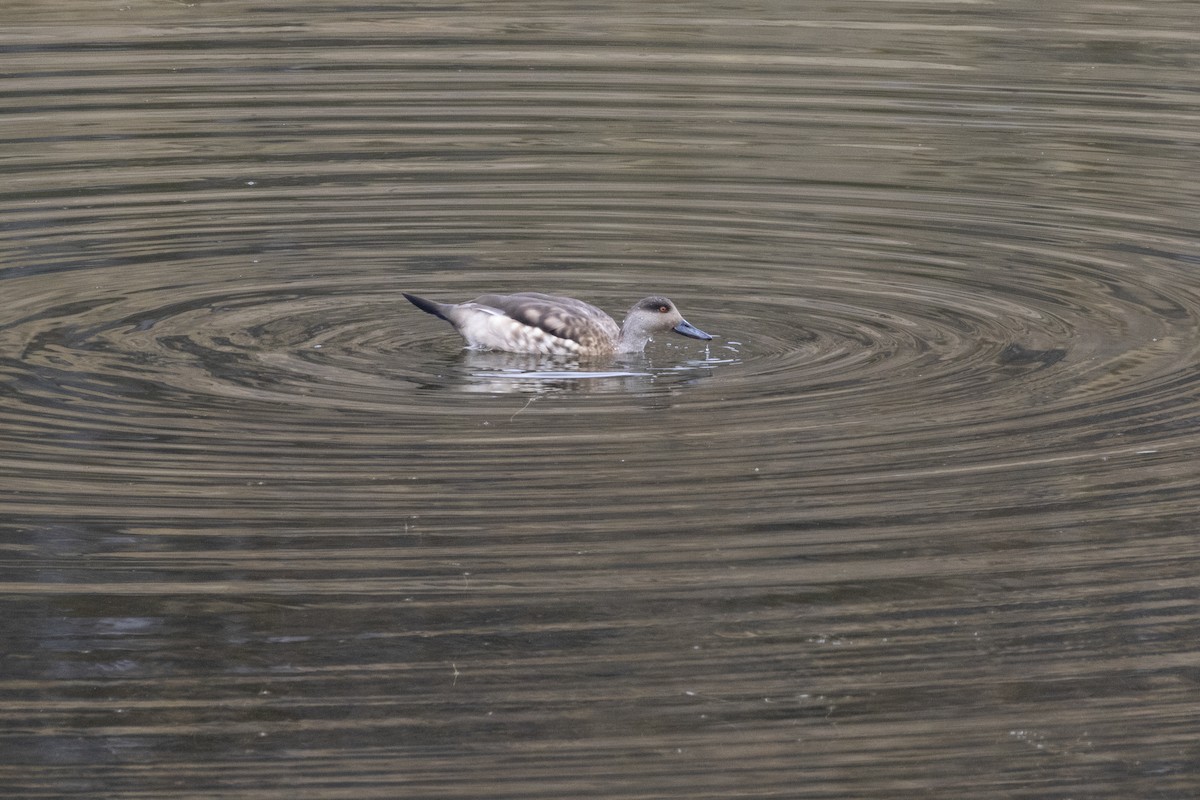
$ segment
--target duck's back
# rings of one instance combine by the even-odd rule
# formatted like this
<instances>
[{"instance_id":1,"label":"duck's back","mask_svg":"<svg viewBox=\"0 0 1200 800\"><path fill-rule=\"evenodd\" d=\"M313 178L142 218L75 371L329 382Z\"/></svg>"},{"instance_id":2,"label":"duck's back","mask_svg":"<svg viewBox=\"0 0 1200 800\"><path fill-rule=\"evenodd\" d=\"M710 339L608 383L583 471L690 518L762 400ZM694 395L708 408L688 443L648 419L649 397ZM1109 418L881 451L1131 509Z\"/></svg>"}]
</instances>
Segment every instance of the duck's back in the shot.
<instances>
[{"instance_id":1,"label":"duck's back","mask_svg":"<svg viewBox=\"0 0 1200 800\"><path fill-rule=\"evenodd\" d=\"M504 295L483 295L470 302L474 305L495 309L516 322L544 332L556 338L578 343L579 351L590 352L612 351L620 337L621 330L611 317L600 309L577 299L534 292L526 292Z\"/></svg>"}]
</instances>

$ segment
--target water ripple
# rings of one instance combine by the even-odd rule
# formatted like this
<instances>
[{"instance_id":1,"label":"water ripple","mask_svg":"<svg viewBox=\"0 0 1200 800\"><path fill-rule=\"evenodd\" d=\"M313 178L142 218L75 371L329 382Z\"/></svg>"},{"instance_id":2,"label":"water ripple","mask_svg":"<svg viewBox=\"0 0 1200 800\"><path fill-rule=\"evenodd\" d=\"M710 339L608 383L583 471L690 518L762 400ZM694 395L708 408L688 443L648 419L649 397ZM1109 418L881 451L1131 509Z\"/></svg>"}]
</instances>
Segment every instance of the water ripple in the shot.
<instances>
[{"instance_id":1,"label":"water ripple","mask_svg":"<svg viewBox=\"0 0 1200 800\"><path fill-rule=\"evenodd\" d=\"M612 9L467 3L450 9L243 5L142 4L121 24L81 5L17 4L6 10L0 148L0 582L14 621L4 638L3 725L1 784L12 796L157 796L322 797L353 782L357 795L570 796L894 795L899 784L928 797L1191 797L1194 781L1195 512L1200 336L1195 36L1184 4L998 10L986 4L910 4L735 10L716 4ZM617 312L651 291L667 293L714 342L664 338L641 355L599 362L466 351L447 325L410 307L402 291L448 300L529 289L567 293Z\"/></svg>"}]
</instances>

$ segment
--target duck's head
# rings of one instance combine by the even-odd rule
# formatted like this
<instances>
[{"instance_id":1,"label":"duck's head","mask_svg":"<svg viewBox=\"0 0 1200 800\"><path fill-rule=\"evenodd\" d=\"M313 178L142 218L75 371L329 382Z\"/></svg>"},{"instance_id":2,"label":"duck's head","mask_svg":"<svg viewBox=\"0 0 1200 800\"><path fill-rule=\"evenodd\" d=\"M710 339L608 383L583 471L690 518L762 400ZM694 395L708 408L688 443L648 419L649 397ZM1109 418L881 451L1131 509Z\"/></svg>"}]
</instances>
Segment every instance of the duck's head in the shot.
<instances>
[{"instance_id":1,"label":"duck's head","mask_svg":"<svg viewBox=\"0 0 1200 800\"><path fill-rule=\"evenodd\" d=\"M623 338L645 341L656 333L670 331L692 338L702 340L712 340L712 336L695 327L684 319L671 300L661 296L650 296L639 301L629 310L622 327Z\"/></svg>"}]
</instances>

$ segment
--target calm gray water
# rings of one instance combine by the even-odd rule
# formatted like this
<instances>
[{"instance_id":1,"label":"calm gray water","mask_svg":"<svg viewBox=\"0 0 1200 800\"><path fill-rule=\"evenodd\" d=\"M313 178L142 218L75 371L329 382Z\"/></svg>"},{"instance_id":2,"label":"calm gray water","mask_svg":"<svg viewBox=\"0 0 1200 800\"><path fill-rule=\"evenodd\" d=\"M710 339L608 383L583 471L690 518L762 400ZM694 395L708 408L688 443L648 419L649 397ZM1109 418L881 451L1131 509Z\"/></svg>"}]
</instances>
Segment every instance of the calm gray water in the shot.
<instances>
[{"instance_id":1,"label":"calm gray water","mask_svg":"<svg viewBox=\"0 0 1200 800\"><path fill-rule=\"evenodd\" d=\"M1193 2L508 3L66 2L4 4L0 64L0 790L9 798L1193 798L1200 795L1200 237L1200 6ZM664 292L715 341L657 340L643 356L600 364L466 352L449 327L405 303L402 290L444 300L528 288L574 295L618 314L645 293Z\"/></svg>"}]
</instances>

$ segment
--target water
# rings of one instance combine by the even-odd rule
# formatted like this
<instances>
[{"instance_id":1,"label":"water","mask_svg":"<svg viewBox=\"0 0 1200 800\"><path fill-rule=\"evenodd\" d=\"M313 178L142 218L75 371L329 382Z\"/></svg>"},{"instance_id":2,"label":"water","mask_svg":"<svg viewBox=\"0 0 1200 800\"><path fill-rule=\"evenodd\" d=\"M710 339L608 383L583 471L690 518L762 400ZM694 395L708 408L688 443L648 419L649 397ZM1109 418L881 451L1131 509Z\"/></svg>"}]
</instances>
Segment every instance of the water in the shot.
<instances>
[{"instance_id":1,"label":"water","mask_svg":"<svg viewBox=\"0 0 1200 800\"><path fill-rule=\"evenodd\" d=\"M0 528L0 788L18 798L768 797L1191 798L1200 793L1197 542L1200 311L1198 43L1194 4L755 3L353 5L141 2L10 4L0 42ZM668 294L713 343L670 337L636 356L602 364L466 352L448 327L406 304L402 290L444 300L521 289L566 292L618 313L650 291Z\"/></svg>"}]
</instances>

